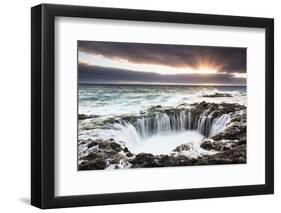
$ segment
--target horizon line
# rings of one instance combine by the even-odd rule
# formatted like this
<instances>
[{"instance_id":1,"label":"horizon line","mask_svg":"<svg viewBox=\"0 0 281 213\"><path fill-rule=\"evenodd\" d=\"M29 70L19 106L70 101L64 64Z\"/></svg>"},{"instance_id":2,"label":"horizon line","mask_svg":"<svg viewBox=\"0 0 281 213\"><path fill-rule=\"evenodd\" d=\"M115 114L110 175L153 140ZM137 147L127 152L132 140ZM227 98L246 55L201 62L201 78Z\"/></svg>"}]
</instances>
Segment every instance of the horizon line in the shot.
<instances>
[{"instance_id":1,"label":"horizon line","mask_svg":"<svg viewBox=\"0 0 281 213\"><path fill-rule=\"evenodd\" d=\"M78 82L78 84L83 84L100 85L142 85L163 86L242 86L246 87L248 85L244 84L215 84L209 83L204 84L199 84L181 83L160 83L154 82L150 83L140 82L131 83L127 82L91 82Z\"/></svg>"}]
</instances>

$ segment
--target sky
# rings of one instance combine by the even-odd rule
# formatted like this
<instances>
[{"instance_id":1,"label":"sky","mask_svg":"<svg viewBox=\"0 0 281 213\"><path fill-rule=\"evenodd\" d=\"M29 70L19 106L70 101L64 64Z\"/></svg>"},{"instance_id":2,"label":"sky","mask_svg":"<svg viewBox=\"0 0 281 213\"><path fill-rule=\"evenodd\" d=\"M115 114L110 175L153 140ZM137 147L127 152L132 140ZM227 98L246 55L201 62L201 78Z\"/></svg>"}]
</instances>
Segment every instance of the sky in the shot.
<instances>
[{"instance_id":1,"label":"sky","mask_svg":"<svg viewBox=\"0 0 281 213\"><path fill-rule=\"evenodd\" d=\"M246 85L246 48L218 47L163 44L133 43L89 41L78 41L78 61L79 83L95 83L150 84L185 84L224 85Z\"/></svg>"}]
</instances>

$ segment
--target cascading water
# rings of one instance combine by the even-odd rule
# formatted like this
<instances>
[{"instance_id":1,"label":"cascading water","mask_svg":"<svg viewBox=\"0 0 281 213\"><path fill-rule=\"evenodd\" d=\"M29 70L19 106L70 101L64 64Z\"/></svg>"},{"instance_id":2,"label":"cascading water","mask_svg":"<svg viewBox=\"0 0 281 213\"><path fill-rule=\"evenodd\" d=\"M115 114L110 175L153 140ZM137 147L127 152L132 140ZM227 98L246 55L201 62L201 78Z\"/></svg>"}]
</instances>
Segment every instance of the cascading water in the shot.
<instances>
[{"instance_id":1,"label":"cascading water","mask_svg":"<svg viewBox=\"0 0 281 213\"><path fill-rule=\"evenodd\" d=\"M165 146L169 148L173 146L174 149L176 145L178 145L189 142L196 142L196 144L200 144L203 138L216 135L225 129L230 120L230 115L224 114L218 117L214 117L212 113L207 110L199 115L192 115L193 112L186 110L170 113L159 112L151 116L146 116L139 118L133 123L123 121L113 124L115 130L114 134L116 139L126 142L126 145L132 150L137 152L146 151L155 147L155 150L159 149L159 142L163 147ZM161 150L162 154L166 151Z\"/></svg>"},{"instance_id":2,"label":"cascading water","mask_svg":"<svg viewBox=\"0 0 281 213\"><path fill-rule=\"evenodd\" d=\"M203 112L200 116L198 122L197 130L204 135L205 131L205 127L207 116L206 117L205 112Z\"/></svg>"},{"instance_id":3,"label":"cascading water","mask_svg":"<svg viewBox=\"0 0 281 213\"><path fill-rule=\"evenodd\" d=\"M127 122L123 122L114 124L115 128L128 134L127 130L128 131L132 131L132 134L129 133L130 137L135 136L138 138L145 138L149 137L153 135L162 135L189 130L196 130L205 136L213 136L219 133L224 130L227 125L230 121L230 114L224 114L218 117L213 117L213 113L209 113L208 110L204 111L200 116L196 116L192 121L192 112L184 110L179 112L170 114L158 112L154 116L144 117L138 118L134 124Z\"/></svg>"},{"instance_id":4,"label":"cascading water","mask_svg":"<svg viewBox=\"0 0 281 213\"><path fill-rule=\"evenodd\" d=\"M202 134L205 136L209 136L210 135L210 131L211 131L214 119L215 119L213 115L215 113L213 112L209 113L209 110L207 110L203 112L199 117L197 126L197 130ZM224 129L223 127L222 131Z\"/></svg>"},{"instance_id":5,"label":"cascading water","mask_svg":"<svg viewBox=\"0 0 281 213\"><path fill-rule=\"evenodd\" d=\"M231 121L230 116L229 114L224 114L218 118L215 118L213 121L210 132L209 136L211 137L221 132L226 128L227 124Z\"/></svg>"},{"instance_id":6,"label":"cascading water","mask_svg":"<svg viewBox=\"0 0 281 213\"><path fill-rule=\"evenodd\" d=\"M145 117L139 118L134 126L135 126L137 130L141 137L145 138L156 134L161 134L163 135L168 134L172 132L179 131L183 131L188 129L189 117L190 116L186 116L186 111L181 111L181 112L168 115L167 113L157 113L155 116L151 117Z\"/></svg>"},{"instance_id":7,"label":"cascading water","mask_svg":"<svg viewBox=\"0 0 281 213\"><path fill-rule=\"evenodd\" d=\"M191 122L192 116L191 118L191 113L192 112L188 111L188 129L191 129L191 123L192 121Z\"/></svg>"},{"instance_id":8,"label":"cascading water","mask_svg":"<svg viewBox=\"0 0 281 213\"><path fill-rule=\"evenodd\" d=\"M130 123L128 122L122 121L122 122L111 125L108 127L113 127L111 128L113 129L108 131L112 131L112 135L116 137L120 141L128 141L134 146L136 146L140 144L141 138L135 127Z\"/></svg>"}]
</instances>

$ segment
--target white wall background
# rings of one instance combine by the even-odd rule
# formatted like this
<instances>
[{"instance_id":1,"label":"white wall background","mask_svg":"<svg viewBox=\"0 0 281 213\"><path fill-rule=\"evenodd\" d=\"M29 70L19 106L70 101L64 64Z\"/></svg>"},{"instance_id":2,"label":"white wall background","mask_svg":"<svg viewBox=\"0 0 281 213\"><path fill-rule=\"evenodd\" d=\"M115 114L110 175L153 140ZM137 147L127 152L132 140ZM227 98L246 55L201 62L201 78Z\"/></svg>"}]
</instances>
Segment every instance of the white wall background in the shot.
<instances>
[{"instance_id":1,"label":"white wall background","mask_svg":"<svg viewBox=\"0 0 281 213\"><path fill-rule=\"evenodd\" d=\"M29 205L30 189L30 7L43 2L36 0L23 1L19 0L1 1L0 23L1 21L0 46L0 57L1 61L0 72L0 86L1 102L0 106L1 152L0 156L1 160L0 191L0 212L38 212L41 211ZM182 0L133 0L109 0L105 1L99 0L61 0L53 1L45 0L44 3L71 4L76 4L94 6L117 7L141 9L160 10L217 14L271 17L275 18L275 110L275 130L277 134L281 128L280 115L281 102L280 95L281 87L280 85L281 77L280 73L281 65L278 59L281 54L281 47L280 43L281 33L281 15L280 11L281 5L278 0L257 0L253 1L247 0L235 0L230 1L220 0L198 0L194 1ZM262 212L269 211L276 212L277 209L281 209L281 169L280 167L281 157L278 150L281 150L280 139L280 135L276 134L275 139L275 180L275 195L257 196L229 198L209 199L186 201L161 202L153 203L105 206L50 210L52 212L124 212L147 212L151 211L160 212L169 212L173 211L188 212L251 212L258 211Z\"/></svg>"}]
</instances>

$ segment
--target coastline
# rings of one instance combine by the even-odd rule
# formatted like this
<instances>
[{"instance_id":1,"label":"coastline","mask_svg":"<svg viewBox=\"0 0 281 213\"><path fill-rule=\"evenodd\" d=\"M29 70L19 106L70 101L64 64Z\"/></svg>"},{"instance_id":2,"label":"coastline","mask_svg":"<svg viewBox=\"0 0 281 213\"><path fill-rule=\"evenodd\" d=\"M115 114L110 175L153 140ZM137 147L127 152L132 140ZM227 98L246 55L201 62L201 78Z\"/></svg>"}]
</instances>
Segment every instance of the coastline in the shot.
<instances>
[{"instance_id":1,"label":"coastline","mask_svg":"<svg viewBox=\"0 0 281 213\"><path fill-rule=\"evenodd\" d=\"M128 115L124 115L105 120L102 122L97 122L98 118L93 115L84 116L80 115L79 126L85 128L82 124L87 121L88 132L96 129L117 128L121 128L129 124L138 132L142 132L140 121L146 124L142 128L149 129L149 133L154 134L162 133L160 131L186 131L195 130L200 132L205 138L200 142L199 147L193 147L197 144L191 143L182 143L172 149L169 154L163 154L157 155L149 153L135 153L129 148L125 141L119 141L114 138L100 139L79 139L78 145L79 149L78 160L79 170L114 169L143 168L178 166L212 165L219 164L239 164L246 163L246 106L228 103L212 103L203 101L199 103L187 104L183 103L175 107L164 107L160 105L153 106L138 115L134 114ZM211 133L215 123L217 123L213 121L222 122L224 117L225 126L221 125L222 129L218 132ZM199 149L202 152L195 156L187 154L195 150L197 153Z\"/></svg>"}]
</instances>

